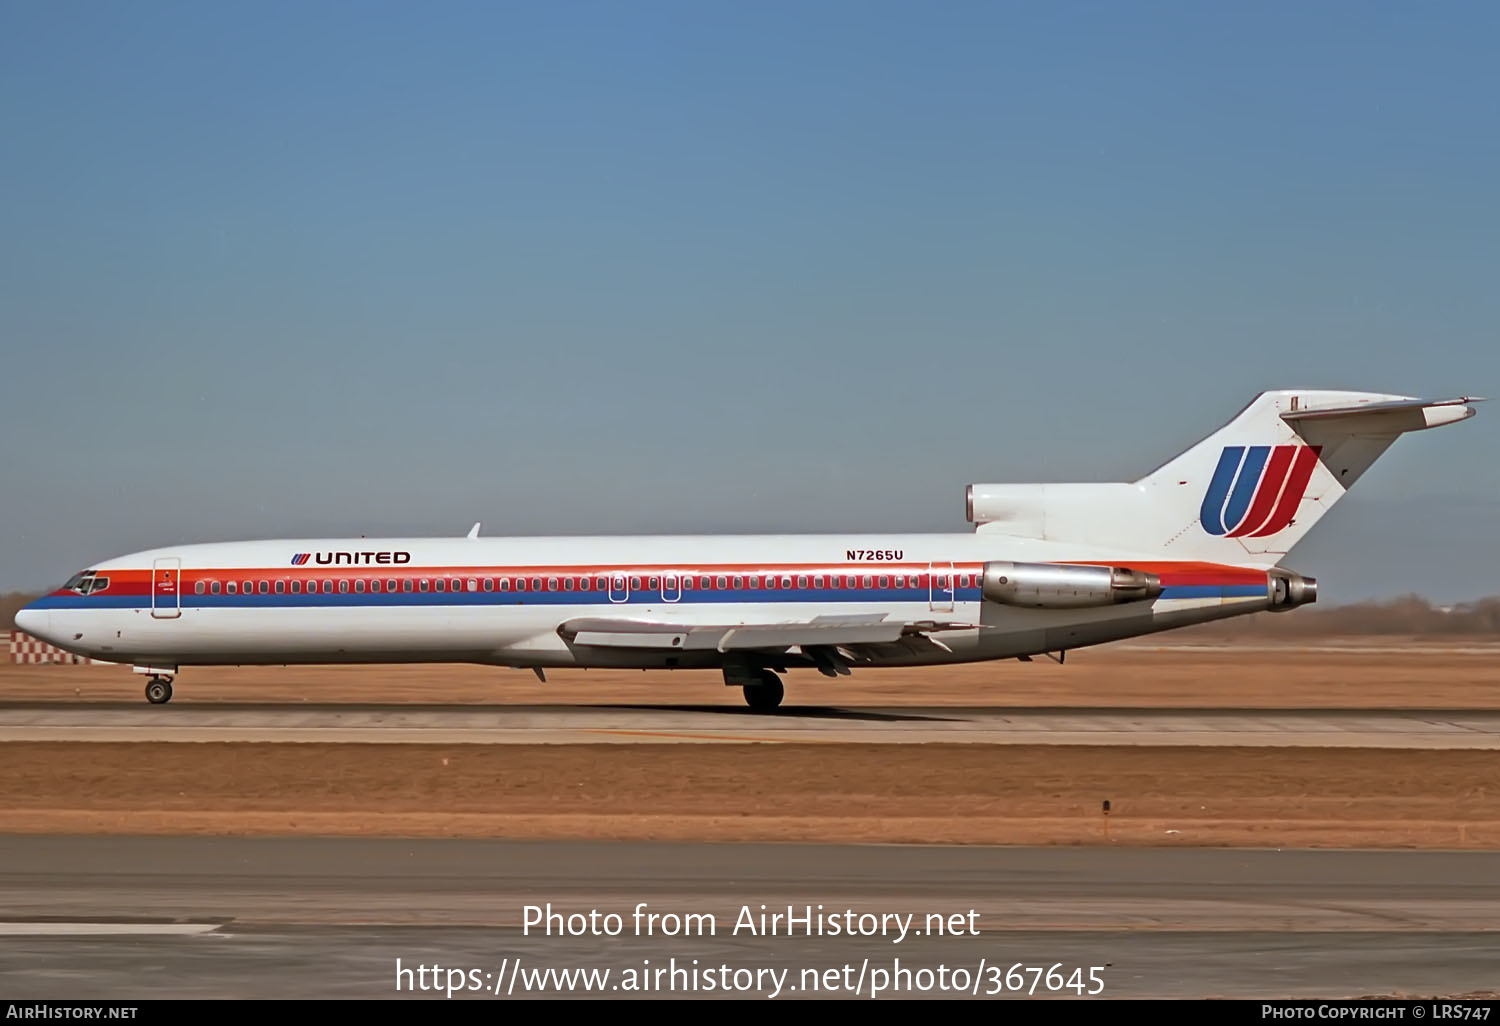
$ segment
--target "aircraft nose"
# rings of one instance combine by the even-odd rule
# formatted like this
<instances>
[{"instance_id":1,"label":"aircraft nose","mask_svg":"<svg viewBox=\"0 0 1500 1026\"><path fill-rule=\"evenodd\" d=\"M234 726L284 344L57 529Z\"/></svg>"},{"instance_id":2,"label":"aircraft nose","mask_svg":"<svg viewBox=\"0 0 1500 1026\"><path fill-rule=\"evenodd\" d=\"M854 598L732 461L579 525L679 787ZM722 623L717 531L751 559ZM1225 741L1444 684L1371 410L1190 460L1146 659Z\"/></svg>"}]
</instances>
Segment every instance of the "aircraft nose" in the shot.
<instances>
[{"instance_id":1,"label":"aircraft nose","mask_svg":"<svg viewBox=\"0 0 1500 1026\"><path fill-rule=\"evenodd\" d=\"M23 632L39 639L48 640L51 616L49 611L26 607L17 612L14 619L17 627Z\"/></svg>"}]
</instances>

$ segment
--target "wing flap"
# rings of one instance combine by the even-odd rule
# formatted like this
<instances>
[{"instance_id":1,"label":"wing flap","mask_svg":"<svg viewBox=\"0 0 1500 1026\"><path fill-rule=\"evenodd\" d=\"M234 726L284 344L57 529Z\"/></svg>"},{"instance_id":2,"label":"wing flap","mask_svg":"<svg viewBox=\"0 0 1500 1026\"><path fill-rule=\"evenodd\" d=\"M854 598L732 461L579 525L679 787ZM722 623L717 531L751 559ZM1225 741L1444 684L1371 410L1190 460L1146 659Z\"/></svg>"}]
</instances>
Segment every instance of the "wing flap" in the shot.
<instances>
[{"instance_id":1,"label":"wing flap","mask_svg":"<svg viewBox=\"0 0 1500 1026\"><path fill-rule=\"evenodd\" d=\"M973 629L974 625L889 620L882 614L823 617L797 622L724 625L696 625L641 621L598 619L578 619L565 622L558 628L559 634L576 645L596 647L693 651L788 651L793 649L833 651L867 645L888 645L938 630Z\"/></svg>"}]
</instances>

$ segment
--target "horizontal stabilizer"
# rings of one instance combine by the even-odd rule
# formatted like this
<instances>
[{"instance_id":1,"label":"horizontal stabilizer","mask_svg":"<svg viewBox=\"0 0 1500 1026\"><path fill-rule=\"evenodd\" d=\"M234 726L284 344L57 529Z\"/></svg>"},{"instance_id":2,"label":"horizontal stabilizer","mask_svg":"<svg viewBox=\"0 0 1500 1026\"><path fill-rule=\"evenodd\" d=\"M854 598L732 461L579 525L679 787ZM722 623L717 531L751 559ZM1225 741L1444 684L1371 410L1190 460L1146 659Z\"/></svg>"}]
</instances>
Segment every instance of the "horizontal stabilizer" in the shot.
<instances>
[{"instance_id":1,"label":"horizontal stabilizer","mask_svg":"<svg viewBox=\"0 0 1500 1026\"><path fill-rule=\"evenodd\" d=\"M1476 396L1441 400L1409 399L1318 407L1293 408L1280 414L1282 420L1292 423L1337 418L1377 418L1390 424L1381 424L1384 429L1402 432L1446 425L1472 417L1475 412L1468 404L1486 401ZM1394 415L1406 415L1403 419Z\"/></svg>"}]
</instances>

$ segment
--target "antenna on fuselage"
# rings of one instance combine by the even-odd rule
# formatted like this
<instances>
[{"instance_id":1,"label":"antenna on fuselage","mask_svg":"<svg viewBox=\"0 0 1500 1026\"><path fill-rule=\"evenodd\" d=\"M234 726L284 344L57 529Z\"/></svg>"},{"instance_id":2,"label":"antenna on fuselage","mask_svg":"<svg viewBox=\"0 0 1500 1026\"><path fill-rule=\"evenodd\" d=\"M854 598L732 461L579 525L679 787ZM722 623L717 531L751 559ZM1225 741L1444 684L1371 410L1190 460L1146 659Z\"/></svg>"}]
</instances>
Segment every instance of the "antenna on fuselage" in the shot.
<instances>
[{"instance_id":1,"label":"antenna on fuselage","mask_svg":"<svg viewBox=\"0 0 1500 1026\"><path fill-rule=\"evenodd\" d=\"M473 539L478 537L481 526L481 523L476 522L468 533L466 538Z\"/></svg>"}]
</instances>

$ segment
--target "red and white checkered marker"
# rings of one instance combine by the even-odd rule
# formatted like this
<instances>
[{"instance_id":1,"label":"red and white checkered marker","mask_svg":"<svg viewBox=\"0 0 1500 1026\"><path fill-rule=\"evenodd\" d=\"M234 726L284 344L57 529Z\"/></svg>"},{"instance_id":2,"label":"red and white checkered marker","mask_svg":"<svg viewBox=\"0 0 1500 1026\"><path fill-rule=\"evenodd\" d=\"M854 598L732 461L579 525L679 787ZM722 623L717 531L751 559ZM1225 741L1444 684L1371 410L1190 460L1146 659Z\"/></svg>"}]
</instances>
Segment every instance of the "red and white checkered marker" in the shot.
<instances>
[{"instance_id":1,"label":"red and white checkered marker","mask_svg":"<svg viewBox=\"0 0 1500 1026\"><path fill-rule=\"evenodd\" d=\"M21 632L17 631L8 634L10 659L12 663L27 664L108 665L105 661L92 659L71 653Z\"/></svg>"}]
</instances>

